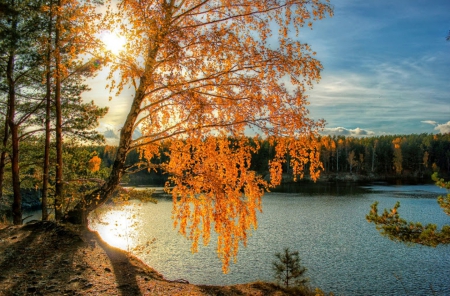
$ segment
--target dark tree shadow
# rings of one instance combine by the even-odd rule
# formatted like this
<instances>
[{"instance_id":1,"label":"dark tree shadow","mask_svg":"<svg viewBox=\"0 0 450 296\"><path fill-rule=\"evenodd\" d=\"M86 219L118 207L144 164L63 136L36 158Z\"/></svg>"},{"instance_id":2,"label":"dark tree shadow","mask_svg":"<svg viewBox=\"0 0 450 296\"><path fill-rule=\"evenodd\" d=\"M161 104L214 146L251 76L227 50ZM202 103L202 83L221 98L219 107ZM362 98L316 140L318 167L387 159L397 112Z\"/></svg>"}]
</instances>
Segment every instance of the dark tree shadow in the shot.
<instances>
[{"instance_id":1,"label":"dark tree shadow","mask_svg":"<svg viewBox=\"0 0 450 296\"><path fill-rule=\"evenodd\" d=\"M113 247L103 241L97 232L91 232L92 236L93 236L100 247L104 250L108 257L113 267L113 271L108 272L114 272L115 278L116 276L117 287L124 296L133 295L137 296L142 295L138 284L136 278L136 276L142 272L142 270L130 262L130 260L126 252L118 248Z\"/></svg>"},{"instance_id":2,"label":"dark tree shadow","mask_svg":"<svg viewBox=\"0 0 450 296\"><path fill-rule=\"evenodd\" d=\"M0 296L18 295L82 295L86 293L95 293L99 295L142 295L138 281L165 280L162 276L138 259L131 256L125 251L113 247L104 242L97 233L74 225L59 225L53 222L43 221L35 221L21 227L12 226L0 230Z\"/></svg>"},{"instance_id":3,"label":"dark tree shadow","mask_svg":"<svg viewBox=\"0 0 450 296\"><path fill-rule=\"evenodd\" d=\"M8 240L12 242L3 252L0 267L1 272L0 279L0 287L4 284L10 287L5 291L0 291L0 295L44 295L49 292L61 292L63 295L66 291L60 285L50 286L42 285L57 277L59 282L70 282L71 273L60 271L67 270L69 265L72 264L73 258L68 252L60 252L60 249L70 247L76 249L82 241L80 237L58 225L52 222L44 221L34 221L29 224L25 225L20 229L13 226L3 230L1 240Z\"/></svg>"}]
</instances>

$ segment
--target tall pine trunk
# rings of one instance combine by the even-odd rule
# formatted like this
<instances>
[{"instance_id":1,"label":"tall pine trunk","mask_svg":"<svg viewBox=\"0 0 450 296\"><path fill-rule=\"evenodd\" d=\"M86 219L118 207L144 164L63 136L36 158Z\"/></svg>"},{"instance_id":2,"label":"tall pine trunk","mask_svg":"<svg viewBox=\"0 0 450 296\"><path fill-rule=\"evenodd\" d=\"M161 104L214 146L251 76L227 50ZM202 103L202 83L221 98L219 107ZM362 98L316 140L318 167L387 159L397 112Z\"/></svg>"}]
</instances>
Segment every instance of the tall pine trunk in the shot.
<instances>
[{"instance_id":1,"label":"tall pine trunk","mask_svg":"<svg viewBox=\"0 0 450 296\"><path fill-rule=\"evenodd\" d=\"M51 100L51 55L52 51L51 42L53 14L52 12L53 8L53 4L50 0L49 16L48 23L48 29L46 70L46 106L45 129L45 135L44 158L43 170L42 201L42 220L44 221L48 220L48 194L49 174L49 170L50 162L49 164L50 146L50 135L51 137L50 128Z\"/></svg>"},{"instance_id":2,"label":"tall pine trunk","mask_svg":"<svg viewBox=\"0 0 450 296\"><path fill-rule=\"evenodd\" d=\"M12 206L13 222L16 225L22 225L22 200L20 191L19 166L19 142L18 127L15 123L16 101L15 93L16 94L14 74L15 62L15 50L12 46L9 51L9 55L7 67L8 97L8 111L9 115L8 122L11 134L12 151L11 152L12 181L13 193L13 202ZM16 18L13 18L11 27L13 32L17 30L17 22ZM12 1L12 6L14 6L14 1Z\"/></svg>"},{"instance_id":3,"label":"tall pine trunk","mask_svg":"<svg viewBox=\"0 0 450 296\"><path fill-rule=\"evenodd\" d=\"M6 162L7 148L9 137L9 108L7 108L7 111L4 123L4 131L2 144L2 148L0 156L0 199L1 199L3 195L3 191L4 173Z\"/></svg>"},{"instance_id":4,"label":"tall pine trunk","mask_svg":"<svg viewBox=\"0 0 450 296\"><path fill-rule=\"evenodd\" d=\"M49 89L50 87L48 79L49 80L50 73L47 73L47 88L46 109L45 132L44 156L42 188L42 198L41 202L42 210L42 220L44 221L48 220L48 194L49 174L49 170L50 162L49 164L50 146L50 113L51 95Z\"/></svg>"},{"instance_id":5,"label":"tall pine trunk","mask_svg":"<svg viewBox=\"0 0 450 296\"><path fill-rule=\"evenodd\" d=\"M62 219L62 210L63 188L63 175L62 140L62 121L61 98L61 55L60 51L61 25L61 15L62 5L61 0L58 0L57 5L58 9L58 13L56 17L55 38L55 73L56 71L55 80L55 88L56 132L56 165L55 200L55 220L58 221Z\"/></svg>"}]
</instances>

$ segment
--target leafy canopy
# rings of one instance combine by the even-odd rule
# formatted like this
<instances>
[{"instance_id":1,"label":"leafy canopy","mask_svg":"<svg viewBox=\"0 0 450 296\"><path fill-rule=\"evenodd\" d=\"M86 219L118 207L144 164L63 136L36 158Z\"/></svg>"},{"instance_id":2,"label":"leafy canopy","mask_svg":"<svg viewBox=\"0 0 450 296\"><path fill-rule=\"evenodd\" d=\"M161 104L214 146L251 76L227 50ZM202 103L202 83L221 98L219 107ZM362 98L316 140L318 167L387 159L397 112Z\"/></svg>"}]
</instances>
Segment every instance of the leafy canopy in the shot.
<instances>
[{"instance_id":1,"label":"leafy canopy","mask_svg":"<svg viewBox=\"0 0 450 296\"><path fill-rule=\"evenodd\" d=\"M226 272L231 257L235 257L240 242L246 243L249 228L256 228L256 211L261 209L261 197L265 189L280 183L283 164L288 154L296 176L302 177L304 169L308 168L313 179L317 179L321 167L315 135L324 122L308 119L306 90L319 80L322 66L308 45L292 38L303 26L312 26L312 22L332 14L332 9L327 0L260 0L121 0L115 10L112 4L105 17L106 29L126 37L125 50L117 54L109 53L108 59L113 62L110 88L120 91L131 85L135 90L132 105L121 134L114 172L121 169L124 151L139 150L142 158L150 167L163 169L170 174L170 189L174 202L173 215L181 233L193 240L193 252L197 249L200 236L207 244L211 227L218 233L218 252ZM250 170L250 153L258 151L261 138L256 137L251 141L244 134L252 129L266 138L275 146L276 156L270 163L271 182L267 182ZM170 161L158 162L162 145L169 148ZM130 138L134 129L139 129L141 136L135 139Z\"/></svg>"}]
</instances>

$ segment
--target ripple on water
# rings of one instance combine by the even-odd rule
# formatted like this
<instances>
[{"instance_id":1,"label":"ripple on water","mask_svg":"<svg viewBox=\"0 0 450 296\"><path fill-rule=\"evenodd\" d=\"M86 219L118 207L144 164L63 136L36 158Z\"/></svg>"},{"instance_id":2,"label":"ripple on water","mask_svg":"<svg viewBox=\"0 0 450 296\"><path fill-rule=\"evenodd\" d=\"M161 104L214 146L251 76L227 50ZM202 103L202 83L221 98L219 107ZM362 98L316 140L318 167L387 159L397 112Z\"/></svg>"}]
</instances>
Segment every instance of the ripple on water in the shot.
<instances>
[{"instance_id":1,"label":"ripple on water","mask_svg":"<svg viewBox=\"0 0 450 296\"><path fill-rule=\"evenodd\" d=\"M434 199L427 198L435 186L421 187L406 186L404 191L397 187L385 186L377 186L372 190L360 194L342 195L311 195L299 193L292 194L276 193L267 194L263 199L263 213L259 215L259 227L249 239L247 248L240 248L237 264L231 264L229 274L222 274L220 262L215 252L215 236L212 236L210 245L206 247L199 247L199 254L190 254L190 242L173 230L173 223L171 219L172 203L167 200L161 200L158 204L134 205L136 220L133 229L137 244L156 238L149 253L137 253L143 260L170 279L183 278L195 284L225 285L260 280L274 280L271 266L275 253L286 247L299 251L303 263L308 269L308 275L313 285L340 295L423 295L432 294L431 285L437 295L450 295L450 247L444 246L430 248L417 246L409 247L389 240L379 235L374 226L365 221L365 215L369 212L371 204L376 200L380 202L379 209L392 207L398 199L398 194L402 195L400 212L408 219L431 222L441 225L449 221L448 217L441 211Z\"/></svg>"}]
</instances>

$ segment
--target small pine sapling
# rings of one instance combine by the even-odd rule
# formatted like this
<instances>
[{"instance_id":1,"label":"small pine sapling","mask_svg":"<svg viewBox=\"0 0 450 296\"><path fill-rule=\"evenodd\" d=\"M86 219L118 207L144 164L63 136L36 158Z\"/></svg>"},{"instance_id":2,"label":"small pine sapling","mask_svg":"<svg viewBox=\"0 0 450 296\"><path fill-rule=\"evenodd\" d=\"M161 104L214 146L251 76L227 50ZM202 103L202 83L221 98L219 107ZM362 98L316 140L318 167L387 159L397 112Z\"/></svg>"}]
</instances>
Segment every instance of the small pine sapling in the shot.
<instances>
[{"instance_id":1,"label":"small pine sapling","mask_svg":"<svg viewBox=\"0 0 450 296\"><path fill-rule=\"evenodd\" d=\"M275 273L275 278L278 282L283 284L288 287L293 284L299 286L304 284L308 282L308 278L305 278L304 275L307 270L308 269L300 265L300 259L298 251L290 251L289 248L285 248L284 252L275 254L278 260L273 262L273 269Z\"/></svg>"}]
</instances>

